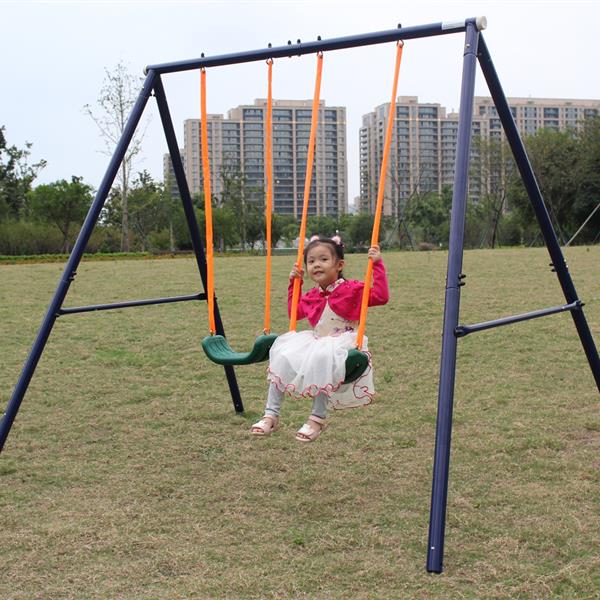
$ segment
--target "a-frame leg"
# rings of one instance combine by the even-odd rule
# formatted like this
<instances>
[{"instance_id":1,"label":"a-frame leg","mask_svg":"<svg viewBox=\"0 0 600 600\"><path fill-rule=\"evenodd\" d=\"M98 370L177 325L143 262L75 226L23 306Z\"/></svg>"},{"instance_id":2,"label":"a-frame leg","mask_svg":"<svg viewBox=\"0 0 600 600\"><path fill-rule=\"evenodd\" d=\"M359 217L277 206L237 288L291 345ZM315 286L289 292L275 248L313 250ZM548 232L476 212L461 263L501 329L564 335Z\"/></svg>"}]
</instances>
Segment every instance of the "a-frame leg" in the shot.
<instances>
[{"instance_id":1,"label":"a-frame leg","mask_svg":"<svg viewBox=\"0 0 600 600\"><path fill-rule=\"evenodd\" d=\"M471 137L477 47L479 34L474 23L469 23L466 31L463 64L457 147L450 228L449 251L446 285L437 417L427 559L427 571L438 573L442 571L450 455L457 344L455 330L458 324L460 300L460 289L462 285L462 265Z\"/></svg>"},{"instance_id":2,"label":"a-frame leg","mask_svg":"<svg viewBox=\"0 0 600 600\"><path fill-rule=\"evenodd\" d=\"M120 139L75 243L55 292L9 402L6 411L0 421L0 450L1 452L25 394L71 284L76 275L76 271L108 195L149 98L157 76L155 71L149 70L141 91L129 117Z\"/></svg>"},{"instance_id":3,"label":"a-frame leg","mask_svg":"<svg viewBox=\"0 0 600 600\"><path fill-rule=\"evenodd\" d=\"M481 36L479 46L479 62L494 102L505 133L534 210L555 271L558 278L567 303L571 304L579 301L575 288L535 176L499 80L483 37ZM583 309L570 311L597 385L600 392L600 358L585 316Z\"/></svg>"},{"instance_id":4,"label":"a-frame leg","mask_svg":"<svg viewBox=\"0 0 600 600\"><path fill-rule=\"evenodd\" d=\"M536 179L501 86L482 35L478 35L471 24L467 30L463 68L463 76L452 210L441 363L431 508L427 561L427 571L438 573L442 572L446 513L456 356L458 315L460 300L461 274L470 143L475 70L475 53L478 58L520 173L525 185L558 278L570 311L598 388L600 391L600 358L558 241ZM516 322L519 318L509 318L505 322ZM558 311L551 309L543 312L550 314Z\"/></svg>"},{"instance_id":5,"label":"a-frame leg","mask_svg":"<svg viewBox=\"0 0 600 600\"><path fill-rule=\"evenodd\" d=\"M193 207L189 190L169 109L161 78L157 76L154 86L155 95L173 167L189 230L199 272L205 293L207 289L206 261L203 244L199 233L199 229ZM244 409L233 366L225 365L225 371L235 411L241 413ZM216 333L225 337L224 330L217 302L215 298L214 300Z\"/></svg>"}]
</instances>

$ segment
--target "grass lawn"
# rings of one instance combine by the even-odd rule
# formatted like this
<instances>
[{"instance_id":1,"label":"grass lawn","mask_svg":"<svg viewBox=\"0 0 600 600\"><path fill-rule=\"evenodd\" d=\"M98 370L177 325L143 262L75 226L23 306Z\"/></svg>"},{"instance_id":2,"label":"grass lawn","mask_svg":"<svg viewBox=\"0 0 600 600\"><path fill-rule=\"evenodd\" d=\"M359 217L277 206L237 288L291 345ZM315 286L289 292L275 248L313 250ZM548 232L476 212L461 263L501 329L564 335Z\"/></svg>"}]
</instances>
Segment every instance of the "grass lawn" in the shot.
<instances>
[{"instance_id":1,"label":"grass lawn","mask_svg":"<svg viewBox=\"0 0 600 600\"><path fill-rule=\"evenodd\" d=\"M568 312L468 336L459 341L444 574L432 575L425 568L446 262L446 252L385 254L392 296L389 305L370 310L368 332L374 358L377 401L368 408L335 412L328 429L314 445L295 442L294 433L309 413L309 401L287 401L280 430L266 440L250 437L250 426L262 413L266 389L265 363L236 369L247 412L234 414L222 368L207 361L198 343L207 332L206 303L193 302L66 316L58 319L0 460L0 599L244 599L256 598L383 599L600 598L600 397ZM465 252L466 287L462 288L461 322L472 323L564 303L564 299L544 248ZM64 266L60 264L0 265L0 410L5 407ZM65 306L194 293L200 289L193 259L82 263ZM263 258L217 258L216 286L225 326L233 348L247 351L262 326ZM596 342L600 345L600 246L566 248L566 256ZM273 331L285 331L287 275L294 257L274 258ZM346 276L362 278L365 255L349 255Z\"/></svg>"}]
</instances>

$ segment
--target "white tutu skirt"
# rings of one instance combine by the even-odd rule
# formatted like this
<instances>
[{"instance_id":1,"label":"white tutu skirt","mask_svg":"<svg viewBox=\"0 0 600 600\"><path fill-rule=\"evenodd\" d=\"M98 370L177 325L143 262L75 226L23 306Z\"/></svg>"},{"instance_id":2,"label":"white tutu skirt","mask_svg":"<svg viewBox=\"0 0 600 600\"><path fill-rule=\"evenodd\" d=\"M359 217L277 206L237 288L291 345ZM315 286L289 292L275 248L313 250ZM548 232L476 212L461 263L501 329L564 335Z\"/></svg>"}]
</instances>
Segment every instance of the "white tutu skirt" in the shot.
<instances>
[{"instance_id":1,"label":"white tutu skirt","mask_svg":"<svg viewBox=\"0 0 600 600\"><path fill-rule=\"evenodd\" d=\"M268 372L268 380L282 392L296 398L307 397L313 398L323 392L329 399L329 407L336 409L350 408L367 405L372 402L374 391L371 357L367 350L367 337L364 338L363 349L369 356L369 366L360 378L348 384L343 384L345 376L345 363L349 349L356 348L356 331L343 332L337 335L316 336L312 329L296 332L292 331L279 336L271 347Z\"/></svg>"}]
</instances>

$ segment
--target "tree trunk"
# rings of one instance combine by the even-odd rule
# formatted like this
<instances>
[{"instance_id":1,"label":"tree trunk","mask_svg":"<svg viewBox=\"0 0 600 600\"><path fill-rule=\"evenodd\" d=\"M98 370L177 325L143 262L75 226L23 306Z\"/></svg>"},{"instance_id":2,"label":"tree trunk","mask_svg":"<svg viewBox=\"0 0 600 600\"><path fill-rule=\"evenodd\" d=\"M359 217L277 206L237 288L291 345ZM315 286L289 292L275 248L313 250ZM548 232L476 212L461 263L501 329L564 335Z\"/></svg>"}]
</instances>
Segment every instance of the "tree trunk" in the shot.
<instances>
[{"instance_id":1,"label":"tree trunk","mask_svg":"<svg viewBox=\"0 0 600 600\"><path fill-rule=\"evenodd\" d=\"M494 218L493 225L492 234L491 245L491 249L495 248L497 233L499 219L497 216Z\"/></svg>"},{"instance_id":2,"label":"tree trunk","mask_svg":"<svg viewBox=\"0 0 600 600\"><path fill-rule=\"evenodd\" d=\"M497 210L494 210L494 217L492 234L491 247L493 250L495 247L497 236L497 232L503 209L504 204L506 199L506 195L507 194L503 193L500 200L500 204Z\"/></svg>"},{"instance_id":3,"label":"tree trunk","mask_svg":"<svg viewBox=\"0 0 600 600\"><path fill-rule=\"evenodd\" d=\"M130 252L129 230L128 209L128 184L127 177L128 177L126 165L123 162L122 169L122 226L121 249L122 252Z\"/></svg>"},{"instance_id":4,"label":"tree trunk","mask_svg":"<svg viewBox=\"0 0 600 600\"><path fill-rule=\"evenodd\" d=\"M176 249L175 246L175 240L174 235L173 224L172 220L169 220L169 239L170 251L173 255L174 254Z\"/></svg>"},{"instance_id":5,"label":"tree trunk","mask_svg":"<svg viewBox=\"0 0 600 600\"><path fill-rule=\"evenodd\" d=\"M59 229L63 235L63 240L61 249L61 253L66 254L70 253L69 236L69 219L66 219L61 225L57 224Z\"/></svg>"},{"instance_id":6,"label":"tree trunk","mask_svg":"<svg viewBox=\"0 0 600 600\"><path fill-rule=\"evenodd\" d=\"M241 238L242 250L245 250L247 241L246 238L246 224L245 205L245 201L244 196L242 193L241 202Z\"/></svg>"}]
</instances>

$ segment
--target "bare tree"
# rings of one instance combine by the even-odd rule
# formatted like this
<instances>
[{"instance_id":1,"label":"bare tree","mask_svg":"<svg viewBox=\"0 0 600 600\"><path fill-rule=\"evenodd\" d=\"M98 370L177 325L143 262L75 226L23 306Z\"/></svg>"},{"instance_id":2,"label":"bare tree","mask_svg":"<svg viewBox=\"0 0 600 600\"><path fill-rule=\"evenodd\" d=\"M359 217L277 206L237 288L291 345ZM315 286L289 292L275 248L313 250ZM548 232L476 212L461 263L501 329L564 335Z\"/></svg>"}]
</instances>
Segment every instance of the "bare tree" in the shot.
<instances>
[{"instance_id":1,"label":"bare tree","mask_svg":"<svg viewBox=\"0 0 600 600\"><path fill-rule=\"evenodd\" d=\"M396 149L390 156L392 164L387 176L391 186L391 210L394 221L394 228L389 232L386 242L388 245L395 235L398 235L398 241L401 241L402 233L400 228L403 229L412 250L416 250L413 238L407 224L407 214L409 213L413 200L419 197L421 184L425 171L425 166L420 163L418 172L414 178L414 182L410 191L406 198L402 198L401 192L400 163L399 151Z\"/></svg>"},{"instance_id":2,"label":"bare tree","mask_svg":"<svg viewBox=\"0 0 600 600\"><path fill-rule=\"evenodd\" d=\"M492 249L497 245L498 231L502 216L505 211L511 174L514 172L515 166L507 142L493 139L487 140L479 137L474 139L473 146L475 156L473 160L470 176L478 181L481 187L483 205L488 223L481 240L480 248L487 242Z\"/></svg>"},{"instance_id":3,"label":"bare tree","mask_svg":"<svg viewBox=\"0 0 600 600\"><path fill-rule=\"evenodd\" d=\"M105 68L105 76L97 103L99 109L98 113L94 112L89 104L84 105L84 112L91 117L98 127L106 148L101 152L111 157L125 127L130 113L135 103L143 82L143 78L132 75L128 70L126 66L121 60L111 72ZM137 130L130 143L122 163L118 178L119 194L121 202L122 219L121 240L121 251L128 252L130 248L128 198L132 168L135 157L140 154L143 139L145 135L148 121L145 125Z\"/></svg>"}]
</instances>

